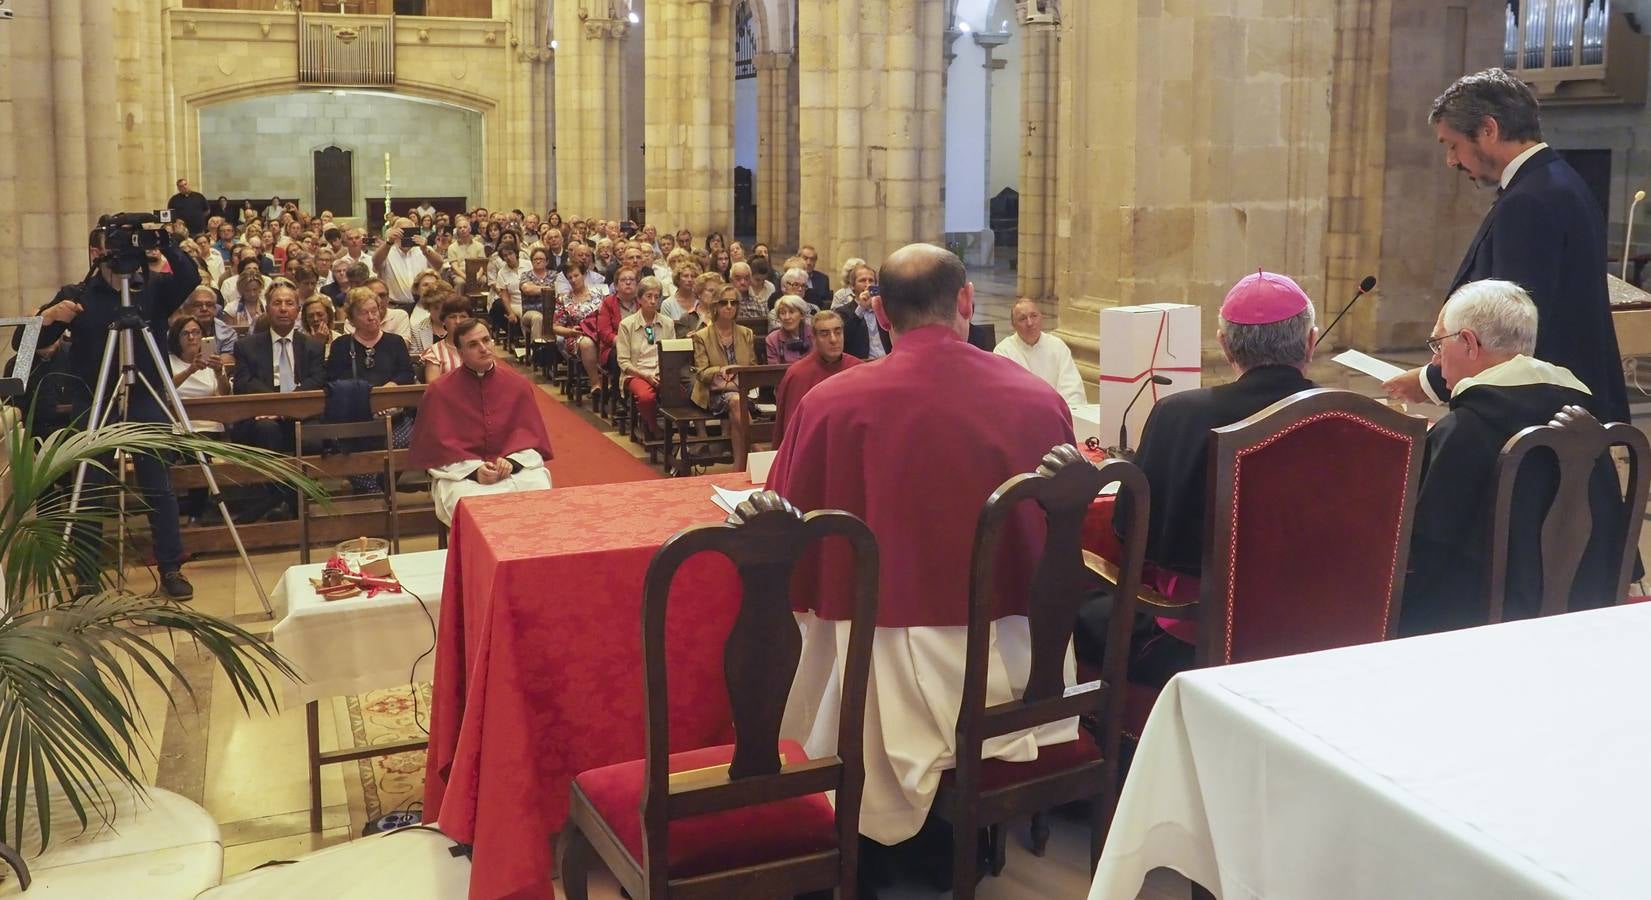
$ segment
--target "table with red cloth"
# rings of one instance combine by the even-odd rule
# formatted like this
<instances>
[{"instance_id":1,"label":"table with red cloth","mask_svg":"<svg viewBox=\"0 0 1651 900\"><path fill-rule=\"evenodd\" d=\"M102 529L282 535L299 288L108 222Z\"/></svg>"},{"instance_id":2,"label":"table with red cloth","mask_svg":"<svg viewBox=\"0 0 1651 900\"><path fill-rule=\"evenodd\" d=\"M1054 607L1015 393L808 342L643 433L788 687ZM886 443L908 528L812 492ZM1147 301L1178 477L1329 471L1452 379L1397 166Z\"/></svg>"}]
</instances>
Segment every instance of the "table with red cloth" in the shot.
<instances>
[{"instance_id":1,"label":"table with red cloth","mask_svg":"<svg viewBox=\"0 0 1651 900\"><path fill-rule=\"evenodd\" d=\"M665 479L470 498L459 504L451 531L435 666L424 814L453 839L474 847L470 897L477 900L507 897L552 897L553 839L566 818L570 780L584 770L645 756L644 673L641 652L641 598L646 567L660 545L680 529L725 518L711 498L714 485L737 490L752 486L743 473L684 479ZM733 734L722 674L722 645L739 603L739 583L733 565L721 555L700 554L682 566L673 584L667 629L671 751L732 742Z\"/></svg>"}]
</instances>

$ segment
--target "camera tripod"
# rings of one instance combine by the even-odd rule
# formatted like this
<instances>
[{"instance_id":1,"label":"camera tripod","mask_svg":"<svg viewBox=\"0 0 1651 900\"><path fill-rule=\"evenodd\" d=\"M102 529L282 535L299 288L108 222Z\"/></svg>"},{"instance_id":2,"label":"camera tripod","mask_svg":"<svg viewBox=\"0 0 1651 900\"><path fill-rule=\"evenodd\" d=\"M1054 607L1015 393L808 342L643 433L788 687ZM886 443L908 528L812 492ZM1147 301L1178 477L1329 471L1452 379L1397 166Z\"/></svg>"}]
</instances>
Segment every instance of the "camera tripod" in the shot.
<instances>
[{"instance_id":1,"label":"camera tripod","mask_svg":"<svg viewBox=\"0 0 1651 900\"><path fill-rule=\"evenodd\" d=\"M122 413L118 421L126 421L131 403L131 392L139 382L156 401L175 431L198 434L169 375L170 368L144 318L131 301L131 273L117 272L120 282L120 311L107 334L86 430L94 431L108 424L116 409ZM229 531L238 554L255 588L266 616L273 618L273 611L269 598L247 553L205 453L197 451L195 457L207 484L209 500L216 505ZM137 367L135 334L142 336L145 348L165 389L164 398ZM82 461L77 468L70 503L71 516L80 509L89 461ZM119 379L111 389L110 382L118 352ZM124 580L124 562L122 558L117 564L118 579ZM124 521L125 511L123 497L119 515Z\"/></svg>"}]
</instances>

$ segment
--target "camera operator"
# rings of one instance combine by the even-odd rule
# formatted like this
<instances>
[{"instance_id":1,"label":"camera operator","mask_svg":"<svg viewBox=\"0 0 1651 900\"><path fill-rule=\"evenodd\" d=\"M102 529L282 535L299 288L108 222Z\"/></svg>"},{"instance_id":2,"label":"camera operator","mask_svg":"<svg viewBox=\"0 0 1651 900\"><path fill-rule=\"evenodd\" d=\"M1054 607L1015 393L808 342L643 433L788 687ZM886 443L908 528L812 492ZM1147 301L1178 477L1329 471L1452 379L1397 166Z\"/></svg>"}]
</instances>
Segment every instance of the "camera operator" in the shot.
<instances>
[{"instance_id":1,"label":"camera operator","mask_svg":"<svg viewBox=\"0 0 1651 900\"><path fill-rule=\"evenodd\" d=\"M81 285L67 287L43 311L44 324L37 347L49 347L69 332L67 370L87 385L88 393L95 391L107 335L112 331L121 307L120 278L104 253L106 233L102 227L91 230L88 244L95 269ZM131 302L158 344L166 340L169 318L200 283L199 271L187 254L173 244L163 229L155 232L160 248L146 252L147 264L131 275ZM138 481L146 502L162 593L172 600L192 600L193 588L180 572L183 554L177 501L165 461L141 454L133 459ZM170 420L154 396L139 384L130 389L127 421L164 423ZM157 391L165 391L163 380L171 374L159 372L141 337L134 334L136 371ZM99 489L111 483L112 475L94 466L87 469L87 487ZM113 371L106 390L112 394L120 373ZM83 582L94 582L96 573L84 572Z\"/></svg>"}]
</instances>

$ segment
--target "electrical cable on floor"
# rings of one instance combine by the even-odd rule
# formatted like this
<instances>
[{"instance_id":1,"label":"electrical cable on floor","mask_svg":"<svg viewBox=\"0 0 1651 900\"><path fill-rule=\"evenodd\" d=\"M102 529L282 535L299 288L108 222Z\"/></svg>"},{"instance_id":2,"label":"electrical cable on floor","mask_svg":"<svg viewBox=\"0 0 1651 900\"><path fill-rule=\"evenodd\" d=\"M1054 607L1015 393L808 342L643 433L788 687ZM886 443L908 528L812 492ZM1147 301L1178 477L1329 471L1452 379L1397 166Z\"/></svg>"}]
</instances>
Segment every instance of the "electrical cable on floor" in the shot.
<instances>
[{"instance_id":1,"label":"electrical cable on floor","mask_svg":"<svg viewBox=\"0 0 1651 900\"><path fill-rule=\"evenodd\" d=\"M429 738L430 733L427 727L420 721L419 702L419 691L416 679L416 670L421 661L436 650L438 639L437 625L425 602L417 593L402 584L402 591L413 597L419 604L429 623L431 632L431 645L415 659L410 670L408 682L413 706L413 717L416 726Z\"/></svg>"}]
</instances>

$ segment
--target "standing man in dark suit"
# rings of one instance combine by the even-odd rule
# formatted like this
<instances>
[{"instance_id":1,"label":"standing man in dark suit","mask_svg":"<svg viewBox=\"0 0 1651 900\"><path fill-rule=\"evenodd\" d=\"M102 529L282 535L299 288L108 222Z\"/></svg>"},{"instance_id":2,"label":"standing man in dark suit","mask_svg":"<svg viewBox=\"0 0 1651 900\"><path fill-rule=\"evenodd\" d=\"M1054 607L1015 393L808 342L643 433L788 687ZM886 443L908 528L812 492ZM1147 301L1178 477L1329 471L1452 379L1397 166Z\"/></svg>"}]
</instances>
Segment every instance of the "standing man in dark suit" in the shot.
<instances>
[{"instance_id":1,"label":"standing man in dark suit","mask_svg":"<svg viewBox=\"0 0 1651 900\"><path fill-rule=\"evenodd\" d=\"M321 390L324 380L324 351L320 343L296 328L300 310L296 289L289 282L277 281L268 291L266 306L270 325L268 331L249 334L236 342L234 349L233 389L235 394L284 393L300 390ZM270 416L244 420L238 427L237 439L245 443L274 450L292 450L294 430L290 419ZM289 490L272 484L265 503L255 514L243 516L243 521L252 521L267 513L273 518L285 517L295 498Z\"/></svg>"},{"instance_id":2,"label":"standing man in dark suit","mask_svg":"<svg viewBox=\"0 0 1651 900\"><path fill-rule=\"evenodd\" d=\"M1535 358L1568 368L1590 389L1592 412L1603 421L1629 421L1626 390L1608 299L1603 218L1587 186L1571 166L1543 141L1536 98L1525 84L1498 67L1460 78L1435 101L1429 119L1446 151L1446 164L1467 174L1477 185L1497 188L1497 194L1445 295L1450 295L1466 283L1488 279L1511 281L1526 289L1540 312ZM1384 386L1388 393L1412 402L1445 402L1451 396L1437 363L1393 377Z\"/></svg>"}]
</instances>

